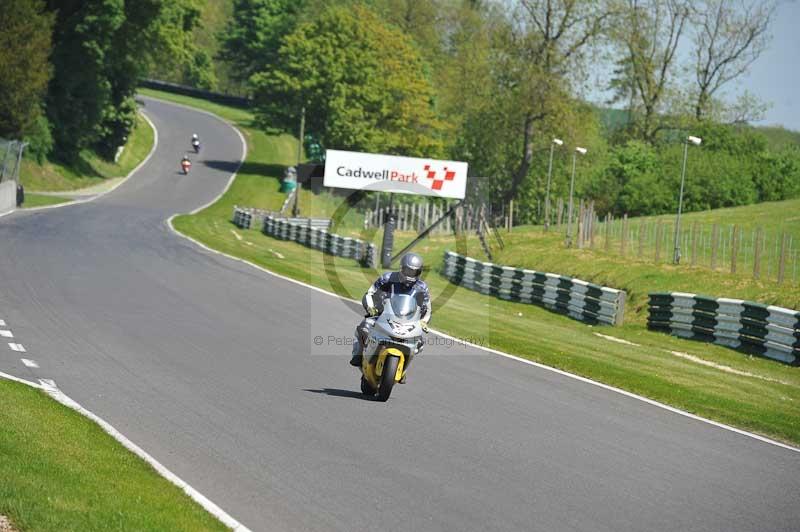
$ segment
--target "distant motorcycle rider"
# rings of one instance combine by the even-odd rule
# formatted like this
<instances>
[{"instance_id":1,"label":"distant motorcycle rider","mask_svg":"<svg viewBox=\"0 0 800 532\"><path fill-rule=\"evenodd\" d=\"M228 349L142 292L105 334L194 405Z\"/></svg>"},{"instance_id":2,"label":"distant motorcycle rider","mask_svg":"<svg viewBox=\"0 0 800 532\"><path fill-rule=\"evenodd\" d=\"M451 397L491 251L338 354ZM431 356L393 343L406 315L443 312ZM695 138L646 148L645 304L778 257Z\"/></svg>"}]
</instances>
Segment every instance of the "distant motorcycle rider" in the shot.
<instances>
[{"instance_id":1,"label":"distant motorcycle rider","mask_svg":"<svg viewBox=\"0 0 800 532\"><path fill-rule=\"evenodd\" d=\"M198 134L194 133L192 136L192 140L191 143L196 153L198 153L200 148L200 140Z\"/></svg>"},{"instance_id":2,"label":"distant motorcycle rider","mask_svg":"<svg viewBox=\"0 0 800 532\"><path fill-rule=\"evenodd\" d=\"M384 273L372 284L362 299L362 304L368 314L356 328L354 345L350 364L357 367L362 366L363 350L373 318L381 314L383 303L383 297L393 294L414 294L421 311L420 321L423 331L427 333L431 314L430 294L427 284L420 278L423 268L423 260L418 254L408 253L402 258L400 271ZM421 352L422 345L418 348Z\"/></svg>"}]
</instances>

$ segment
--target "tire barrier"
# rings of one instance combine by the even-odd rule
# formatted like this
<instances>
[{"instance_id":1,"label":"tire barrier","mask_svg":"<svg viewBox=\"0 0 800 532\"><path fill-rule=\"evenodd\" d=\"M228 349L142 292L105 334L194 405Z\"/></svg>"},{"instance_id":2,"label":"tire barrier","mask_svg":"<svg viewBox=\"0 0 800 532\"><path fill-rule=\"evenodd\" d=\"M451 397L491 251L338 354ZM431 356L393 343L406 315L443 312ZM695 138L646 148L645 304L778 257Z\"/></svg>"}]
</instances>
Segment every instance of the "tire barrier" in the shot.
<instances>
[{"instance_id":1,"label":"tire barrier","mask_svg":"<svg viewBox=\"0 0 800 532\"><path fill-rule=\"evenodd\" d=\"M718 344L751 354L779 361L796 366L800 365L800 312L789 309L736 299L714 298L686 293L649 293L648 329L662 331L681 337Z\"/></svg>"},{"instance_id":2,"label":"tire barrier","mask_svg":"<svg viewBox=\"0 0 800 532\"><path fill-rule=\"evenodd\" d=\"M451 252L447 251L444 258L444 274L447 279L456 284L478 292L511 301L538 305L589 324L623 325L626 291L602 286L565 276L483 262Z\"/></svg>"},{"instance_id":3,"label":"tire barrier","mask_svg":"<svg viewBox=\"0 0 800 532\"><path fill-rule=\"evenodd\" d=\"M259 228L263 230L264 224L264 220L269 216L276 218L284 219L291 223L301 225L306 225L320 229L329 229L331 223L329 219L301 218L286 218L278 216L276 212L246 207L234 206L232 222L238 227L242 229Z\"/></svg>"},{"instance_id":4,"label":"tire barrier","mask_svg":"<svg viewBox=\"0 0 800 532\"><path fill-rule=\"evenodd\" d=\"M323 227L314 226L310 222L296 223L294 222L303 219L284 219L266 216L263 223L263 232L269 236L284 240L290 240L331 255L354 259L367 268L377 268L377 253L375 245L355 238L344 237L328 232L330 221L326 219L327 225Z\"/></svg>"}]
</instances>

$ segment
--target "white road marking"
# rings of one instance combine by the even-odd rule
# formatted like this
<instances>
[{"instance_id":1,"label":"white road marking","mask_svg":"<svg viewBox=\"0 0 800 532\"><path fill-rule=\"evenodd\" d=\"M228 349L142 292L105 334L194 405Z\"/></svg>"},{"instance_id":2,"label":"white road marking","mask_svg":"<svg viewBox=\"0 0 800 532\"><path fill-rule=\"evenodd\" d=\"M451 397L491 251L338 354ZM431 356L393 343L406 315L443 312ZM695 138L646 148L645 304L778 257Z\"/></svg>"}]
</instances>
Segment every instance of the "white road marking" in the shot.
<instances>
[{"instance_id":1,"label":"white road marking","mask_svg":"<svg viewBox=\"0 0 800 532\"><path fill-rule=\"evenodd\" d=\"M22 358L21 360L25 366L29 367L30 368L39 368L39 367L38 363L33 360Z\"/></svg>"},{"instance_id":2,"label":"white road marking","mask_svg":"<svg viewBox=\"0 0 800 532\"><path fill-rule=\"evenodd\" d=\"M626 345L635 346L639 346L641 345L619 338L599 333L595 332L594 335L610 341Z\"/></svg>"},{"instance_id":3,"label":"white road marking","mask_svg":"<svg viewBox=\"0 0 800 532\"><path fill-rule=\"evenodd\" d=\"M274 254L277 258L282 259L286 258L281 253L277 252L270 248L269 251Z\"/></svg>"},{"instance_id":4,"label":"white road marking","mask_svg":"<svg viewBox=\"0 0 800 532\"><path fill-rule=\"evenodd\" d=\"M21 383L30 386L34 388L41 389L42 387L40 384L29 381L1 372L0 373L0 378L1 378Z\"/></svg>"},{"instance_id":5,"label":"white road marking","mask_svg":"<svg viewBox=\"0 0 800 532\"><path fill-rule=\"evenodd\" d=\"M677 357L685 359L699 364L717 369L729 373L749 377L791 386L791 383L740 370L723 365L708 361L690 354L677 351L671 351L670 349L669 353Z\"/></svg>"},{"instance_id":6,"label":"white road marking","mask_svg":"<svg viewBox=\"0 0 800 532\"><path fill-rule=\"evenodd\" d=\"M792 451L800 453L800 449L757 434L740 429L696 415L648 398L593 380L500 351L455 338L447 334L431 328L430 331L440 336L465 345L529 365L608 390L688 418L698 421L732 432ZM315 286L278 274L247 260L213 249L198 241L176 230L171 222L177 214L167 220L168 227L176 234L192 242L204 250L250 266L274 277L305 287L309 289L338 299L360 304L360 301L344 297Z\"/></svg>"},{"instance_id":7,"label":"white road marking","mask_svg":"<svg viewBox=\"0 0 800 532\"><path fill-rule=\"evenodd\" d=\"M19 352L26 352L26 350L22 344L16 343L8 343L9 347L13 350Z\"/></svg>"},{"instance_id":8,"label":"white road marking","mask_svg":"<svg viewBox=\"0 0 800 532\"><path fill-rule=\"evenodd\" d=\"M210 513L235 532L251 532L246 526L239 522L159 462L140 447L127 438L110 424L69 397L61 391L52 379L39 379L39 385L20 380L12 377L13 379L42 389L55 400L74 410L98 424L101 428L124 446L149 464L163 477L180 488L190 497Z\"/></svg>"},{"instance_id":9,"label":"white road marking","mask_svg":"<svg viewBox=\"0 0 800 532\"><path fill-rule=\"evenodd\" d=\"M150 126L153 131L154 135L153 145L150 151L144 159L121 181L108 190L99 194L80 200L74 200L60 204L29 208L19 209L13 209L5 213L0 214L1 217L17 212L27 212L40 211L59 208L92 202L112 192L121 186L131 178L140 168L146 164L155 152L158 145L158 132L155 126L149 118L139 109L139 113Z\"/></svg>"},{"instance_id":10,"label":"white road marking","mask_svg":"<svg viewBox=\"0 0 800 532\"><path fill-rule=\"evenodd\" d=\"M236 232L237 231L231 229L231 233L236 237L236 239L240 241L244 239Z\"/></svg>"},{"instance_id":11,"label":"white road marking","mask_svg":"<svg viewBox=\"0 0 800 532\"><path fill-rule=\"evenodd\" d=\"M4 320L0 319L0 326L6 326L6 322Z\"/></svg>"},{"instance_id":12,"label":"white road marking","mask_svg":"<svg viewBox=\"0 0 800 532\"><path fill-rule=\"evenodd\" d=\"M9 330L4 330L0 329L0 337L12 338L14 337L11 331Z\"/></svg>"}]
</instances>

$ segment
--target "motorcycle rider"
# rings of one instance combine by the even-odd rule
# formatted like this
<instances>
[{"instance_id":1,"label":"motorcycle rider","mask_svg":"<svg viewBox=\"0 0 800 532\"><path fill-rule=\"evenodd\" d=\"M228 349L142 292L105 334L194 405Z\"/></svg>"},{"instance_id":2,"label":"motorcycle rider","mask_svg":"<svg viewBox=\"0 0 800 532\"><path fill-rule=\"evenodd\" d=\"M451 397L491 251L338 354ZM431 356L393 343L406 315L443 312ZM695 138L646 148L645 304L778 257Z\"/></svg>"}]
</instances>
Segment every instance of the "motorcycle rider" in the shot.
<instances>
[{"instance_id":1,"label":"motorcycle rider","mask_svg":"<svg viewBox=\"0 0 800 532\"><path fill-rule=\"evenodd\" d=\"M384 273L372 284L362 299L362 304L367 312L366 316L356 328L352 357L350 364L356 367L360 367L362 363L363 349L371 326L374 322L373 318L381 314L384 295L399 294L414 294L421 311L420 323L424 332L428 333L428 326L431 316L430 294L427 284L420 278L423 268L423 260L418 254L408 253L402 257L400 271ZM422 349L422 342L420 342L418 354Z\"/></svg>"},{"instance_id":2,"label":"motorcycle rider","mask_svg":"<svg viewBox=\"0 0 800 532\"><path fill-rule=\"evenodd\" d=\"M182 160L180 164L184 172L184 174L188 174L188 172L191 167L191 162L189 159L188 155L184 155Z\"/></svg>"},{"instance_id":3,"label":"motorcycle rider","mask_svg":"<svg viewBox=\"0 0 800 532\"><path fill-rule=\"evenodd\" d=\"M195 152L199 152L200 142L200 140L198 134L194 133L193 135L192 133L192 139L191 143L195 151Z\"/></svg>"}]
</instances>

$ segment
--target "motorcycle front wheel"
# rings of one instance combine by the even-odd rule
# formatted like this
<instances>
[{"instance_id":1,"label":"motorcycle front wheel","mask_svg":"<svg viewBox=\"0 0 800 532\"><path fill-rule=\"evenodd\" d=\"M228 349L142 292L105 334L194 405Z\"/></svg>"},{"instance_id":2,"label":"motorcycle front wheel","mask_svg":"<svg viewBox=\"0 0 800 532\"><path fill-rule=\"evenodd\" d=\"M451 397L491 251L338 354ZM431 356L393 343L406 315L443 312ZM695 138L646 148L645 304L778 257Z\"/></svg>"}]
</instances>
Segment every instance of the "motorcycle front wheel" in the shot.
<instances>
[{"instance_id":1,"label":"motorcycle front wheel","mask_svg":"<svg viewBox=\"0 0 800 532\"><path fill-rule=\"evenodd\" d=\"M387 356L384 363L378 391L378 400L384 402L388 400L392 391L395 381L395 376L398 368L399 358L395 356Z\"/></svg>"},{"instance_id":2,"label":"motorcycle front wheel","mask_svg":"<svg viewBox=\"0 0 800 532\"><path fill-rule=\"evenodd\" d=\"M362 374L361 381L361 391L363 395L370 396L374 396L376 391Z\"/></svg>"}]
</instances>

